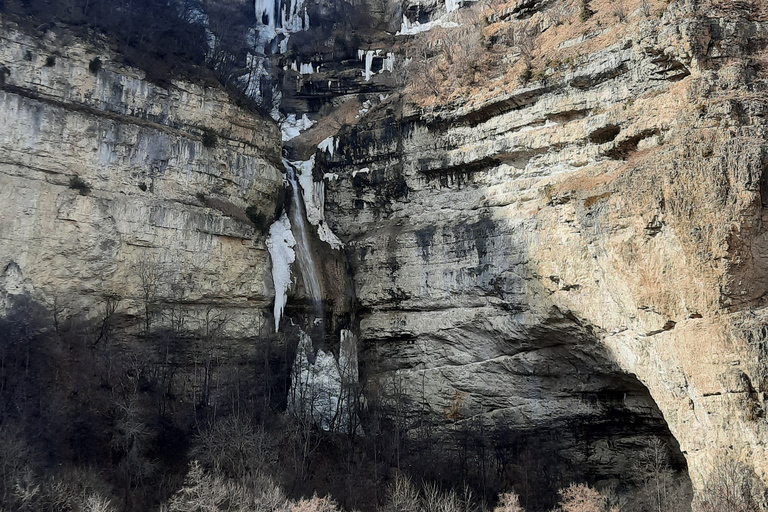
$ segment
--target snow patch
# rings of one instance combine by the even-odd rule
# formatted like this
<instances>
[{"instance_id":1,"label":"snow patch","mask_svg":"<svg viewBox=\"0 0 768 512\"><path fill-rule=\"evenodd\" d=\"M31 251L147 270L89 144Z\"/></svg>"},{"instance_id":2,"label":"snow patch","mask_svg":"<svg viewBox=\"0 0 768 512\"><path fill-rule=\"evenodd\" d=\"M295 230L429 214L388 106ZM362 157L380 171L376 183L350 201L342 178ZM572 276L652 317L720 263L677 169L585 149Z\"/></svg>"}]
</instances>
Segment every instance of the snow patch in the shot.
<instances>
[{"instance_id":1,"label":"snow patch","mask_svg":"<svg viewBox=\"0 0 768 512\"><path fill-rule=\"evenodd\" d=\"M352 176L353 178L357 176L359 174L366 174L370 172L370 168L366 167L359 170L356 170L352 172Z\"/></svg>"},{"instance_id":2,"label":"snow patch","mask_svg":"<svg viewBox=\"0 0 768 512\"><path fill-rule=\"evenodd\" d=\"M278 332L280 321L287 299L287 291L291 282L290 266L295 262L295 249L296 241L291 230L290 222L284 211L280 218L270 226L269 235L266 244L272 260L272 274L275 291L274 315L275 323L275 331Z\"/></svg>"},{"instance_id":3,"label":"snow patch","mask_svg":"<svg viewBox=\"0 0 768 512\"><path fill-rule=\"evenodd\" d=\"M417 21L412 23L404 14L400 30L395 35L414 35L425 32L437 27L448 28L455 28L460 26L457 22L447 21L441 18L422 24Z\"/></svg>"},{"instance_id":4,"label":"snow patch","mask_svg":"<svg viewBox=\"0 0 768 512\"><path fill-rule=\"evenodd\" d=\"M334 141L334 137L330 136L322 141L318 146L321 151L328 152L332 158L334 155L335 149L339 148L338 147L338 141Z\"/></svg>"},{"instance_id":5,"label":"snow patch","mask_svg":"<svg viewBox=\"0 0 768 512\"><path fill-rule=\"evenodd\" d=\"M301 132L311 128L316 122L309 119L306 114L303 114L301 118L297 119L295 114L290 114L280 123L283 143L299 136Z\"/></svg>"}]
</instances>

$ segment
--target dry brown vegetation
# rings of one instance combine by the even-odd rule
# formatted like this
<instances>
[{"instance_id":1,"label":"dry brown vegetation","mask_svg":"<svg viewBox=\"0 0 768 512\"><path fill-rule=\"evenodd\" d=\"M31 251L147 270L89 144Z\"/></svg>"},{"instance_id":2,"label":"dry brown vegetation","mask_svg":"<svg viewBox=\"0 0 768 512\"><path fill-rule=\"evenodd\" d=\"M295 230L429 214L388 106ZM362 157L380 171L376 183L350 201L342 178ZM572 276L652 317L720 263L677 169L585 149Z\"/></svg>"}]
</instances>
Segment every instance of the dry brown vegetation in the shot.
<instances>
[{"instance_id":1,"label":"dry brown vegetation","mask_svg":"<svg viewBox=\"0 0 768 512\"><path fill-rule=\"evenodd\" d=\"M760 183L765 157L762 140L717 129L703 129L681 133L670 138L662 147L632 164L616 183L622 194L622 204L641 215L646 222L653 222L653 218L662 219L682 241L688 266L695 270L697 280L707 285L697 290L692 288L685 300L688 308L701 313L717 311L730 300L728 294L729 281L740 272L739 264L748 260L748 244L743 243L751 236L742 221L755 215L760 205ZM682 305L676 299L663 297L664 284L670 277L660 275L641 286L656 309L673 315ZM659 262L654 268L661 270L665 266ZM626 264L633 265L630 257Z\"/></svg>"},{"instance_id":2,"label":"dry brown vegetation","mask_svg":"<svg viewBox=\"0 0 768 512\"><path fill-rule=\"evenodd\" d=\"M517 18L513 12L517 3L492 0L456 12L453 19L462 26L455 28L437 28L415 37L407 51L413 60L409 68L409 93L413 101L422 108L435 108L439 105L459 103L480 104L529 82L554 80L568 70L579 66L585 55L608 47L622 39L631 25L657 20L670 4L665 0L591 0L588 4L593 14L583 21L580 16L582 8L578 0L567 0L551 3L531 16Z\"/></svg>"}]
</instances>

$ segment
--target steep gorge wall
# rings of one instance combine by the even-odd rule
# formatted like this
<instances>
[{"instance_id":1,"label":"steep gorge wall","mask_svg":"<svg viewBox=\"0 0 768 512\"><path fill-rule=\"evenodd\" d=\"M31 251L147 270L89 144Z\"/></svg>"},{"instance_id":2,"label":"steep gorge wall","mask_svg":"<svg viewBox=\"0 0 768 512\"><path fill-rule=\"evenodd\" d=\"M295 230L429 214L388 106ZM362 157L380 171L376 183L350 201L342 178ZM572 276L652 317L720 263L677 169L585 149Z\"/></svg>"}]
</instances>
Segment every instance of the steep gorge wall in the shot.
<instances>
[{"instance_id":1,"label":"steep gorge wall","mask_svg":"<svg viewBox=\"0 0 768 512\"><path fill-rule=\"evenodd\" d=\"M356 39L340 30L317 30L324 38L275 57L285 113L310 113L318 125L284 146L288 158L316 157L315 180L325 182L326 221L346 246L326 261L326 298L348 306L339 257L348 257L354 284L355 309L338 311L360 336L361 372L382 391L378 395L410 438L454 440L457 430L481 437L478 447L490 446L532 468L554 488L579 479L605 483L631 475L635 457L656 438L670 445L678 468L689 467L694 487L701 487L713 458L724 451L749 463L765 481L765 380L758 347L740 344L746 310L760 307L766 290L763 221L765 150L764 86L754 59L768 41L766 25L742 12L718 15L689 3L662 5L659 18L631 10L629 22L581 28L574 3L567 26L580 33L558 45L579 50L577 59L542 69L543 76L490 93L479 86L461 99L429 109L415 105L397 74L383 70L386 53L395 52L395 70L404 64L407 37L393 35L402 16L425 23L446 13L441 2L362 4L373 28ZM108 49L52 36L40 42L4 25L0 50L2 104L0 158L4 224L0 228L3 305L26 292L67 316L79 311L98 318L106 297L121 296L121 313L138 326L142 315L142 268L164 277L151 299L164 307L183 306L201 323L211 309L226 314L232 335L272 332L268 312L274 296L264 236L244 214L251 205L270 220L282 199L279 133L275 124L236 107L222 91L180 82L166 90L147 83L138 71L118 65ZM548 17L561 2L511 2L505 17L533 19L557 34ZM379 51L368 78L359 52ZM302 298L301 283L294 283L288 308ZM98 55L104 67L92 74L88 65ZM329 136L335 151L316 149ZM605 16L610 1L592 3ZM312 64L313 74L300 74L299 64ZM760 312L747 316L760 331Z\"/></svg>"},{"instance_id":2,"label":"steep gorge wall","mask_svg":"<svg viewBox=\"0 0 768 512\"><path fill-rule=\"evenodd\" d=\"M753 59L766 45L767 26L746 12L717 12L713 6L688 2L662 6L658 17L630 10L630 19L562 42L560 48L582 48L575 64L547 71L544 77L490 95L481 88L433 111L415 110L408 96L391 98L355 125L342 130L338 152L321 159L320 170L339 176L327 184L328 223L346 244L354 270L364 368L395 400L404 395L414 417L426 412L436 429L481 423L485 432L537 433L539 443L560 450L569 468L580 467L594 480L631 471L631 454L668 425L689 465L694 486L700 488L717 457L725 453L745 461L766 480L763 354L737 333L745 308L760 308L765 290L763 244L765 144L764 83ZM516 2L506 13L540 22L555 5L543 2ZM609 3L593 2L592 7L608 14ZM592 435L570 437L583 428ZM625 432L628 416L636 426ZM570 25L578 23L573 5Z\"/></svg>"},{"instance_id":3,"label":"steep gorge wall","mask_svg":"<svg viewBox=\"0 0 768 512\"><path fill-rule=\"evenodd\" d=\"M256 334L266 321L261 313L272 300L271 279L264 237L244 212L251 205L268 219L273 218L282 194L279 135L277 124L236 106L223 90L178 81L166 90L143 79L143 72L125 67L106 43L85 43L62 32L49 32L44 40L26 35L5 20L1 29L0 60L2 67L0 133L2 215L0 265L3 270L3 305L12 307L12 296L26 293L55 309L61 319L76 315L91 319L102 315L105 297L120 297L119 313L142 324L147 298L152 302L152 322L161 322L165 307L186 308L196 326L211 309L228 317L232 334Z\"/></svg>"}]
</instances>

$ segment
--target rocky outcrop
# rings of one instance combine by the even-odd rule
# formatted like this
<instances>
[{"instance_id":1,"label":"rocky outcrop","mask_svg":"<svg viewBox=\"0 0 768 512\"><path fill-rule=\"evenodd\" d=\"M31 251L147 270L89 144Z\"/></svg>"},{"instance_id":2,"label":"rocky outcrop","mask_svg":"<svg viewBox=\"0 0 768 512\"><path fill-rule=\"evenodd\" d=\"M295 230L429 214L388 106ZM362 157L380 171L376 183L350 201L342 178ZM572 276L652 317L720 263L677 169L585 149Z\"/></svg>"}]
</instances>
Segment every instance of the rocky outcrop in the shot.
<instances>
[{"instance_id":1,"label":"rocky outcrop","mask_svg":"<svg viewBox=\"0 0 768 512\"><path fill-rule=\"evenodd\" d=\"M768 41L768 26L740 12L720 17L706 6L671 4L659 17L647 17L638 9L628 23L561 42L559 48L580 47L576 62L550 65L538 78L496 94L483 93L432 112L417 111L406 99L393 97L355 125L342 130L338 151L321 159L321 171L339 176L327 184L327 221L347 246L354 270L360 334L367 376L381 383L386 400L406 403L413 417L426 412L436 429L480 423L486 433L514 432L562 454L566 470L552 479L575 478L579 466L593 481L631 473L632 454L654 437L664 438L667 424L689 466L694 487L701 486L716 455L724 451L747 462L767 480L763 382L758 341L750 345L734 324L744 308L761 307L763 294L763 187L766 158L762 76L752 60ZM546 17L547 6L539 6L532 18ZM556 37L556 26L545 36Z\"/></svg>"},{"instance_id":2,"label":"rocky outcrop","mask_svg":"<svg viewBox=\"0 0 768 512\"><path fill-rule=\"evenodd\" d=\"M600 11L588 25L557 2L516 1L486 18L485 23L537 23L542 50L570 50L568 59L549 62L542 57L495 89L476 82L462 98L421 104L402 76L408 36L395 36L403 16L415 37L424 25L451 27L458 2L423 1L395 7L386 2L363 3L334 22L340 11L334 2L314 2L309 31L292 33L283 52L270 58L275 82L258 86L281 84L284 113L316 120L315 126L280 146L277 125L237 106L222 91L177 81L167 90L148 83L139 72L119 64L109 48L55 34L39 42L4 24L0 51L0 194L4 206L0 250L2 305L10 310L19 296L31 296L62 317L81 312L93 320L117 302L133 330L164 319L163 308L185 307L195 330L214 312L225 314L230 334L272 333L273 280L264 236L282 202L281 155L302 167L304 210L344 245L340 251L311 234L321 282L329 340L302 338L294 380L321 384L325 416L288 397L290 407L325 427L329 414L374 438L395 435L476 463L485 482L487 467L517 486L522 480L511 467L552 490L579 479L602 483L631 480L638 455L656 439L667 444L676 469L689 469L694 489L702 486L712 458L722 452L746 461L766 481L764 296L768 289L765 272L765 81L759 58L768 43L768 27L747 11L719 14L709 5L653 3L659 14L640 8L606 24L610 13ZM307 313L307 289L294 269L283 279L288 297L284 325ZM361 416L340 412L347 388L365 391ZM330 354L344 350L346 362L356 360L352 330L359 339L360 389L356 370L343 371ZM356 14L367 14L364 36L343 31ZM419 457L441 477L438 453ZM506 55L499 61L514 67L520 56ZM593 2L598 12L610 2Z\"/></svg>"},{"instance_id":3,"label":"rocky outcrop","mask_svg":"<svg viewBox=\"0 0 768 512\"><path fill-rule=\"evenodd\" d=\"M29 37L4 21L1 32L0 59L4 75L0 85L0 195L3 203L0 258L5 281L18 284L3 290L4 296L27 292L56 311L60 318L83 313L87 319L102 314L105 297L120 298L119 313L141 322L161 322L165 307L184 307L196 321L212 310L227 316L232 333L256 334L266 321L261 312L272 302L273 294L264 232L280 201L282 177L275 164L279 164L279 132L276 124L235 105L223 90L177 81L168 90L144 81L142 72L123 66L106 44L83 43L64 32L49 32L45 40Z\"/></svg>"}]
</instances>

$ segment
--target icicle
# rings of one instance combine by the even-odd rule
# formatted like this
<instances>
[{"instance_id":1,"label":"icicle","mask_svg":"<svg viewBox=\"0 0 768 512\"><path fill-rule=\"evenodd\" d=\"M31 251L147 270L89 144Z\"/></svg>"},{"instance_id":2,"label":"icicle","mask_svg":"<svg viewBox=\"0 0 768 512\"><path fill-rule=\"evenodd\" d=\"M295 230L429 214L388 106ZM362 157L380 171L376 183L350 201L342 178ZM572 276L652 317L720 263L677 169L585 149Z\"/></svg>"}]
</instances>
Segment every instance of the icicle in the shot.
<instances>
[{"instance_id":1,"label":"icicle","mask_svg":"<svg viewBox=\"0 0 768 512\"><path fill-rule=\"evenodd\" d=\"M255 13L257 21L269 27L273 30L276 28L275 3L275 0L255 0Z\"/></svg>"},{"instance_id":2,"label":"icicle","mask_svg":"<svg viewBox=\"0 0 768 512\"><path fill-rule=\"evenodd\" d=\"M395 57L394 53L390 52L387 52L387 56L383 61L383 65L382 70L379 72L382 73L385 71L393 72L394 68L394 63Z\"/></svg>"},{"instance_id":3,"label":"icicle","mask_svg":"<svg viewBox=\"0 0 768 512\"><path fill-rule=\"evenodd\" d=\"M373 50L369 50L366 54L365 67L364 76L366 81L369 81L372 75L371 69L375 53Z\"/></svg>"},{"instance_id":4,"label":"icicle","mask_svg":"<svg viewBox=\"0 0 768 512\"><path fill-rule=\"evenodd\" d=\"M317 147L321 150L329 153L331 157L333 157L335 148L339 147L338 146L338 141L334 147L334 137L332 136L323 140Z\"/></svg>"},{"instance_id":5,"label":"icicle","mask_svg":"<svg viewBox=\"0 0 768 512\"><path fill-rule=\"evenodd\" d=\"M452 12L456 10L460 7L460 0L445 0L446 10L448 13Z\"/></svg>"},{"instance_id":6,"label":"icicle","mask_svg":"<svg viewBox=\"0 0 768 512\"><path fill-rule=\"evenodd\" d=\"M291 228L290 222L284 212L279 219L271 225L268 238L266 244L272 260L272 273L275 292L275 303L274 308L275 330L278 331L281 317L287 300L287 291L291 281L290 267L295 260L295 253L293 249L296 244Z\"/></svg>"}]
</instances>

